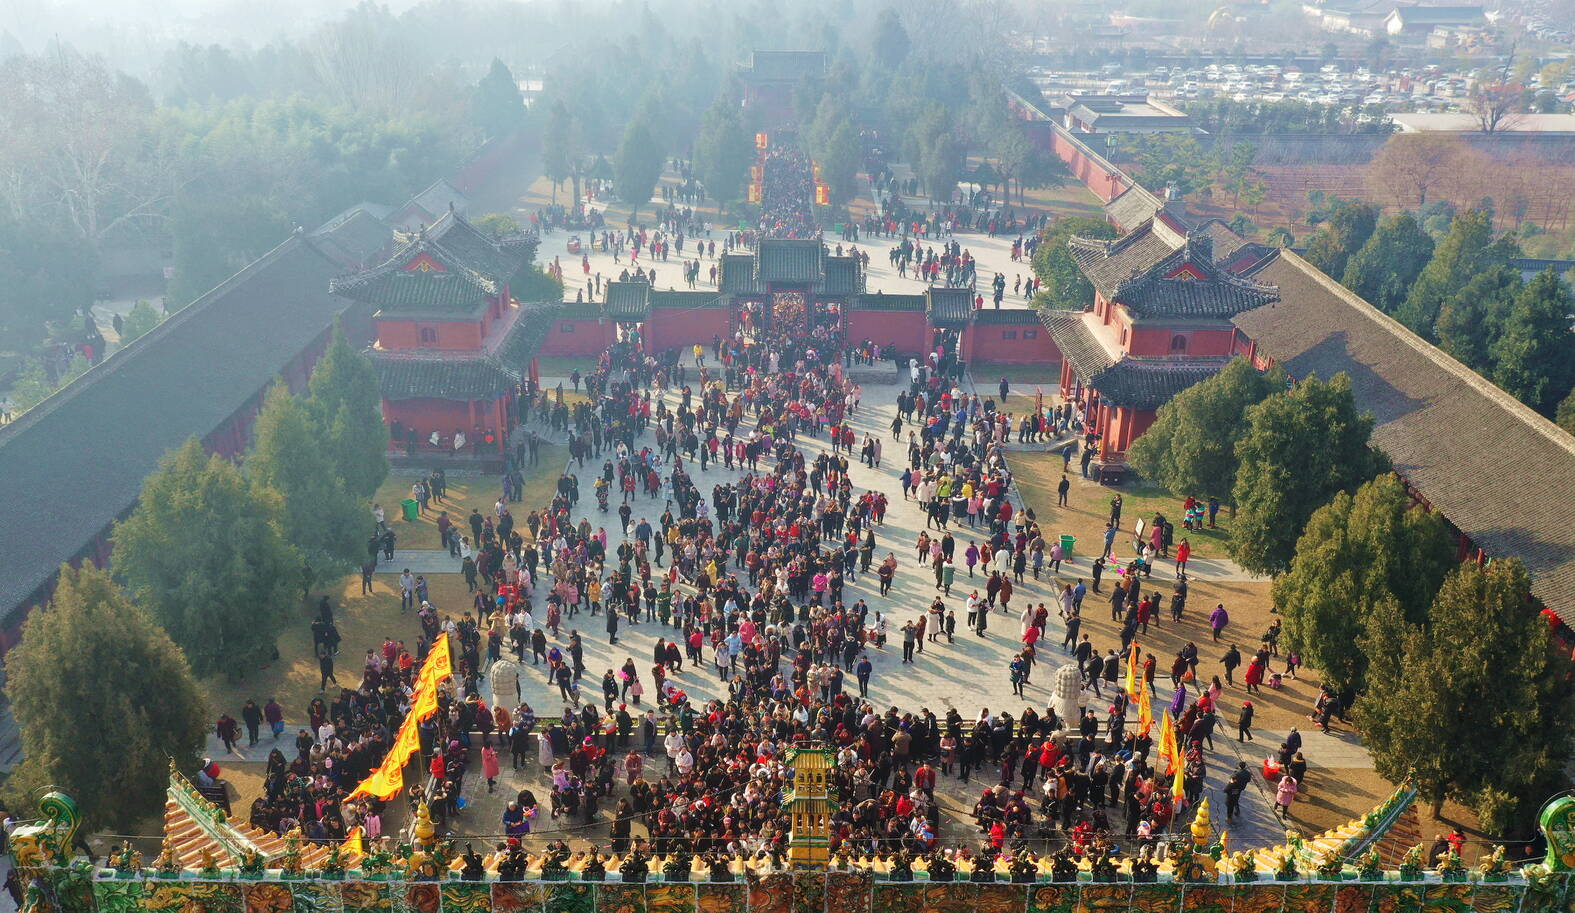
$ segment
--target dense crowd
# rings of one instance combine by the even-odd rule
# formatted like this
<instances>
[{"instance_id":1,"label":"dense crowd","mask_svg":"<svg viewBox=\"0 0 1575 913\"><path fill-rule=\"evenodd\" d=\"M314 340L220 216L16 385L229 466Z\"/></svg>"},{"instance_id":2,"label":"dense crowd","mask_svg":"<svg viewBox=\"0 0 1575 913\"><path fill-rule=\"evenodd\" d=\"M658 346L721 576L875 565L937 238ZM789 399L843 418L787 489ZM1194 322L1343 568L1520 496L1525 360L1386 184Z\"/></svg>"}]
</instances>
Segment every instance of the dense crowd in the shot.
<instances>
[{"instance_id":1,"label":"dense crowd","mask_svg":"<svg viewBox=\"0 0 1575 913\"><path fill-rule=\"evenodd\" d=\"M813 213L814 187L810 160L804 152L791 146L773 147L765 157L762 174L760 230L765 237L794 239L819 238L819 233Z\"/></svg>"}]
</instances>

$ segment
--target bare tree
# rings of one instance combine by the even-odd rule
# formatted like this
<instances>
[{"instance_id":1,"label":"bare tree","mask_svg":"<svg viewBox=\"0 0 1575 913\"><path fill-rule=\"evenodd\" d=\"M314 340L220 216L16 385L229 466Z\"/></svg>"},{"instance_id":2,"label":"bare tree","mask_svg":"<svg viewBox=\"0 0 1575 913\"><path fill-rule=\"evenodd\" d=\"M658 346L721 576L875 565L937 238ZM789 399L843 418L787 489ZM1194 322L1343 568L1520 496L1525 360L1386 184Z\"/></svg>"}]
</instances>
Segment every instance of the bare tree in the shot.
<instances>
[{"instance_id":1,"label":"bare tree","mask_svg":"<svg viewBox=\"0 0 1575 913\"><path fill-rule=\"evenodd\" d=\"M1428 202L1429 194L1454 173L1455 163L1465 151L1464 141L1457 136L1433 133L1417 134L1398 134L1388 140L1374 157L1367 171L1368 183L1375 196L1390 199L1399 205L1421 207Z\"/></svg>"},{"instance_id":2,"label":"bare tree","mask_svg":"<svg viewBox=\"0 0 1575 913\"><path fill-rule=\"evenodd\" d=\"M58 45L39 57L14 57L0 64L0 83L8 87L0 96L0 128L8 138L0 147L0 195L16 214L35 208L57 210L83 239L96 246L114 231L162 219L173 191L172 160L151 130L152 101L143 85L108 68L104 61Z\"/></svg>"},{"instance_id":3,"label":"bare tree","mask_svg":"<svg viewBox=\"0 0 1575 913\"><path fill-rule=\"evenodd\" d=\"M363 2L340 20L324 26L308 42L314 70L325 91L338 102L354 108L390 114L405 110L419 88L424 68L417 49L407 38L400 24L385 7Z\"/></svg>"},{"instance_id":4,"label":"bare tree","mask_svg":"<svg viewBox=\"0 0 1575 913\"><path fill-rule=\"evenodd\" d=\"M1521 87L1502 82L1487 85L1477 84L1472 90L1467 100L1466 109L1474 118L1480 132L1490 135L1503 130L1511 129L1520 121L1523 110L1523 91Z\"/></svg>"}]
</instances>

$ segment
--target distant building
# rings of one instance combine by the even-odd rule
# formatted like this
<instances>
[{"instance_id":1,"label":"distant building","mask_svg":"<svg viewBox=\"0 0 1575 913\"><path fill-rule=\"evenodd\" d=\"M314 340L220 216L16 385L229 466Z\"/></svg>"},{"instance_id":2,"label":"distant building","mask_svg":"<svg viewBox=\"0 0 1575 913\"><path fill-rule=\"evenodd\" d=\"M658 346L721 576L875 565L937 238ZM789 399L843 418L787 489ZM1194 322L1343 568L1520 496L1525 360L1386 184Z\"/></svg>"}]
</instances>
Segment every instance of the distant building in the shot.
<instances>
[{"instance_id":1,"label":"distant building","mask_svg":"<svg viewBox=\"0 0 1575 913\"><path fill-rule=\"evenodd\" d=\"M1391 120L1405 133L1444 132L1466 133L1479 131L1482 127L1476 116L1469 113L1397 113L1391 115ZM1512 114L1496 130L1500 133L1575 134L1575 114Z\"/></svg>"},{"instance_id":2,"label":"distant building","mask_svg":"<svg viewBox=\"0 0 1575 913\"><path fill-rule=\"evenodd\" d=\"M1435 6L1419 5L1397 7L1384 16L1384 31L1392 37L1412 37L1423 40L1436 28L1479 26L1485 22L1484 11L1480 5L1468 6Z\"/></svg>"},{"instance_id":3,"label":"distant building","mask_svg":"<svg viewBox=\"0 0 1575 913\"><path fill-rule=\"evenodd\" d=\"M1052 112L1066 129L1077 133L1115 135L1119 134L1192 133L1198 131L1195 122L1184 112L1145 94L1130 94L1118 95L1102 94L1098 95L1065 95L1056 100Z\"/></svg>"},{"instance_id":4,"label":"distant building","mask_svg":"<svg viewBox=\"0 0 1575 913\"><path fill-rule=\"evenodd\" d=\"M739 70L744 87L744 106L759 113L761 123L767 131L791 127L796 121L793 99L795 90L803 81L823 78L826 71L826 54L819 51L757 51L753 52L750 66Z\"/></svg>"}]
</instances>

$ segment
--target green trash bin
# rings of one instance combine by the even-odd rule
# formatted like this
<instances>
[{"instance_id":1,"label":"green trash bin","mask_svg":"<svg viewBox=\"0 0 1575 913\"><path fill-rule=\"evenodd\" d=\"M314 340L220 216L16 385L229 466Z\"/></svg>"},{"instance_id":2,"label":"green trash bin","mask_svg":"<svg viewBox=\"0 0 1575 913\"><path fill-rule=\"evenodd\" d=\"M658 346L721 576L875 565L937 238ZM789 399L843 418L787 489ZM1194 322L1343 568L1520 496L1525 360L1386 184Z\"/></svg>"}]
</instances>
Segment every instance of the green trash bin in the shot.
<instances>
[{"instance_id":1,"label":"green trash bin","mask_svg":"<svg viewBox=\"0 0 1575 913\"><path fill-rule=\"evenodd\" d=\"M415 499L403 499L400 503L402 507L403 519L408 522L414 522L418 520L420 511L419 504Z\"/></svg>"},{"instance_id":2,"label":"green trash bin","mask_svg":"<svg viewBox=\"0 0 1575 913\"><path fill-rule=\"evenodd\" d=\"M1060 543L1063 554L1063 561L1070 561L1073 555L1073 550L1076 541L1076 537L1069 535L1062 535L1060 538Z\"/></svg>"}]
</instances>

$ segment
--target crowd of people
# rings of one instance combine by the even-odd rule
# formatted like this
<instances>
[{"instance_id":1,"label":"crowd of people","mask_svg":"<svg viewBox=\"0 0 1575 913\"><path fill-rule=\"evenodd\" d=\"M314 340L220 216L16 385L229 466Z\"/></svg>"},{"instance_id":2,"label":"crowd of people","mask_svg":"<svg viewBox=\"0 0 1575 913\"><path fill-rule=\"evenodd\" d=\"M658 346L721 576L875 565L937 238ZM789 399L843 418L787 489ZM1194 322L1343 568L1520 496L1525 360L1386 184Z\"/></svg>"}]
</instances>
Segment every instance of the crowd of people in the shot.
<instances>
[{"instance_id":1,"label":"crowd of people","mask_svg":"<svg viewBox=\"0 0 1575 913\"><path fill-rule=\"evenodd\" d=\"M813 213L814 187L810 160L803 151L790 145L773 146L766 154L763 165L759 230L767 237L795 239L820 238L820 233Z\"/></svg>"}]
</instances>

